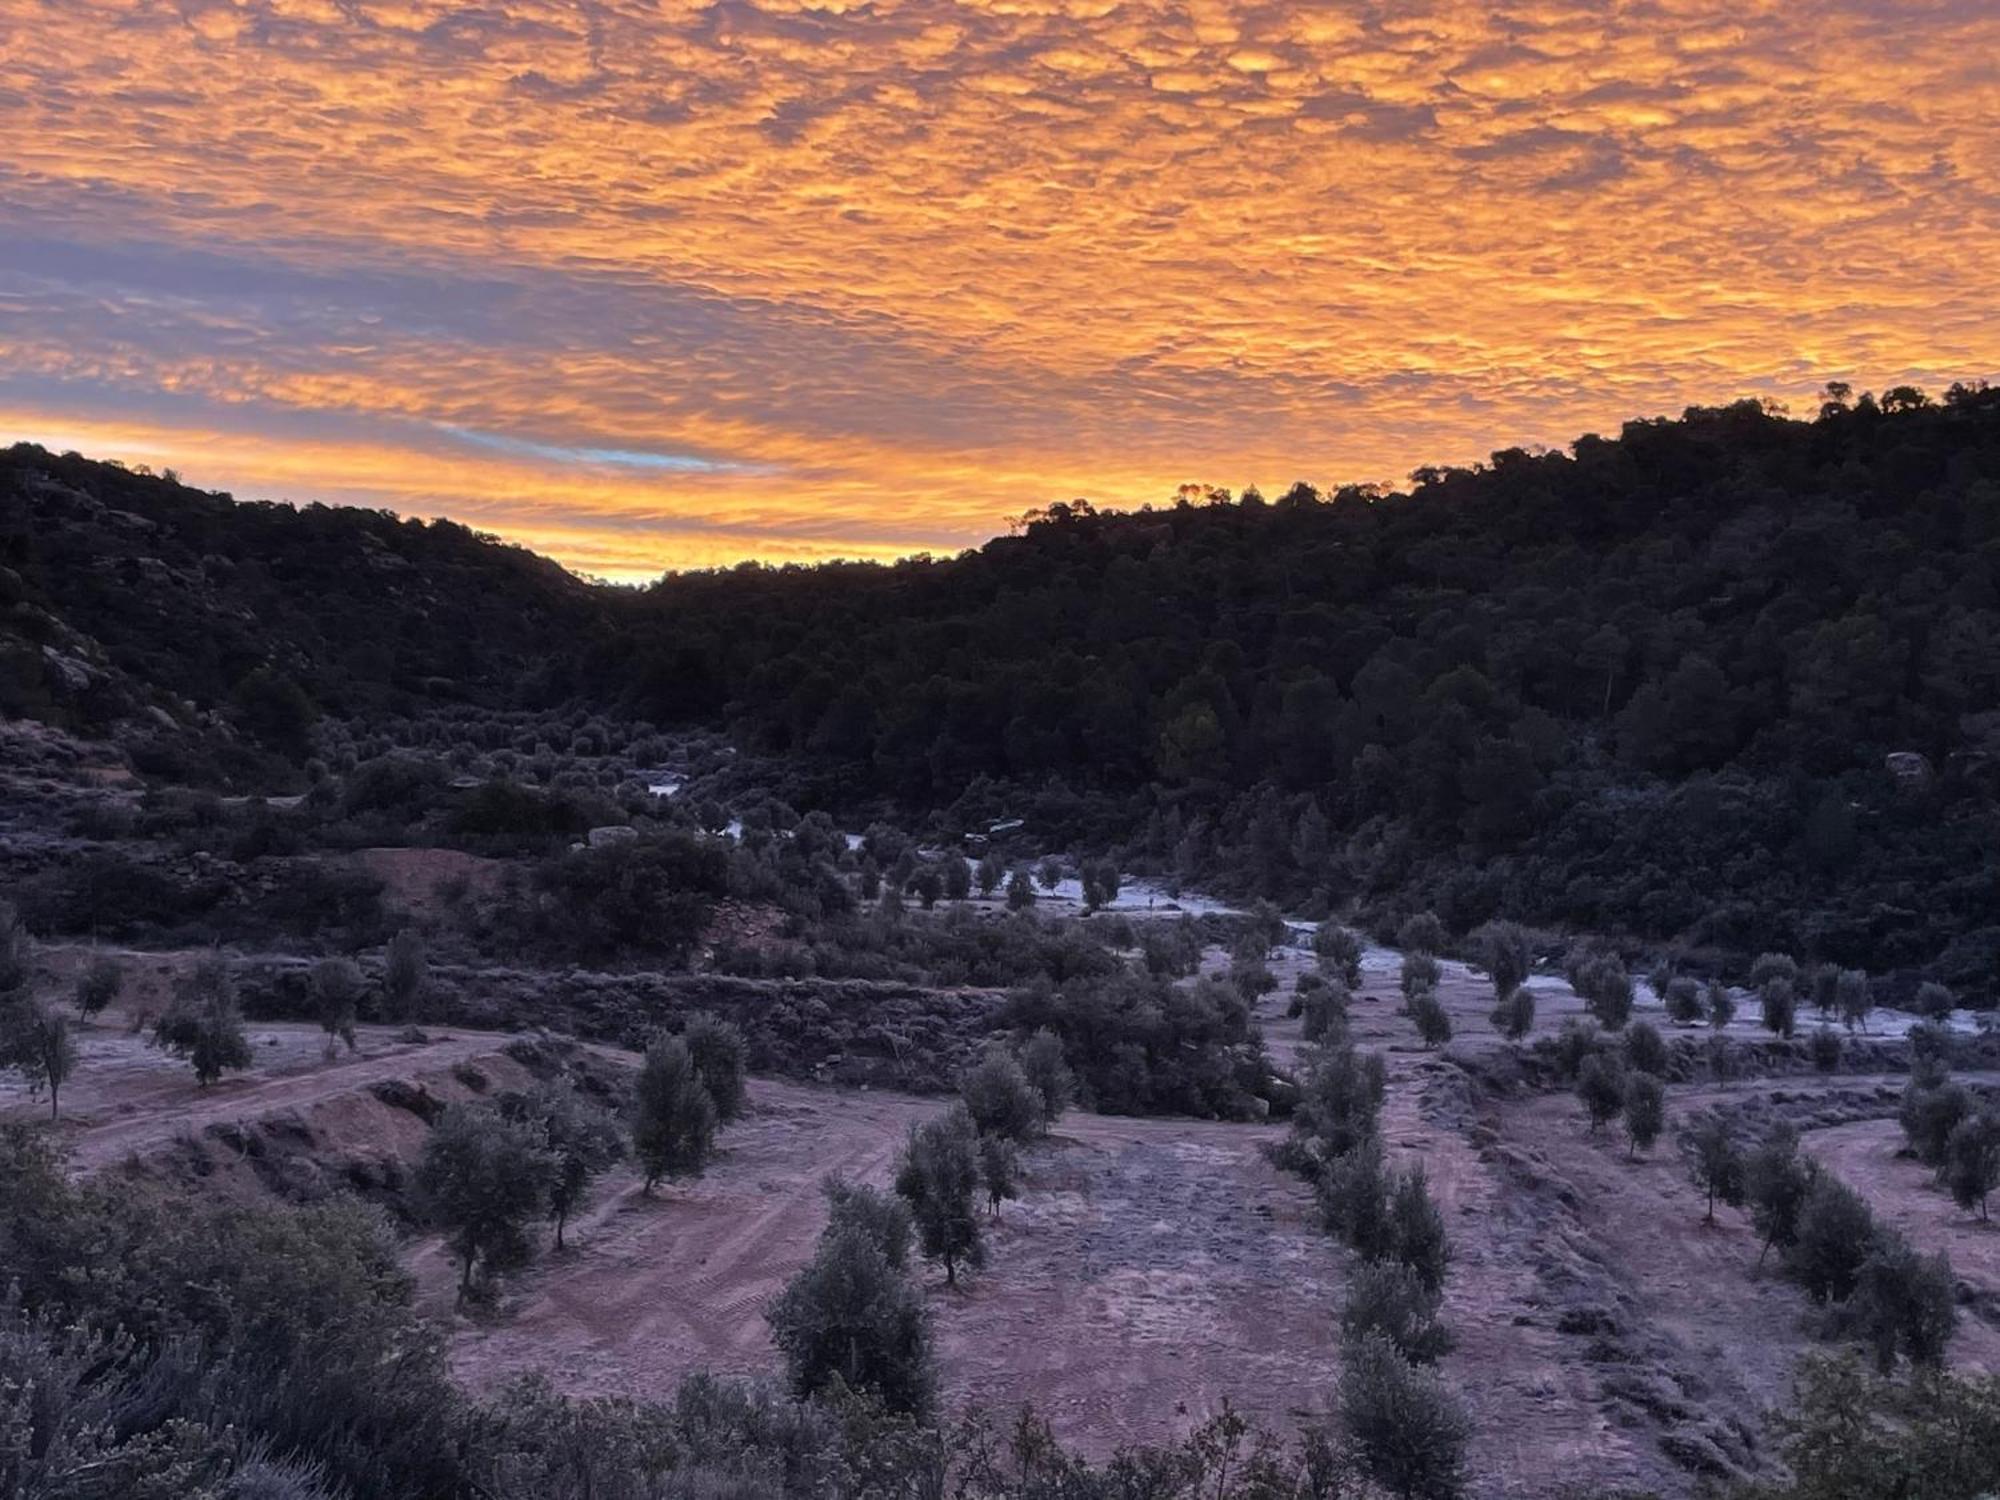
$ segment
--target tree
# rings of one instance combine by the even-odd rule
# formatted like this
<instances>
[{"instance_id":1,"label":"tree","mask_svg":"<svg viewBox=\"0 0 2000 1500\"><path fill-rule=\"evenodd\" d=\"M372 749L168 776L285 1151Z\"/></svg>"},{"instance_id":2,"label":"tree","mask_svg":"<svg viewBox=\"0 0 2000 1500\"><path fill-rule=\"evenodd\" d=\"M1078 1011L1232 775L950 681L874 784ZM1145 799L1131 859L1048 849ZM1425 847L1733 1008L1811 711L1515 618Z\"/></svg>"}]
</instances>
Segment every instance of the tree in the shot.
<instances>
[{"instance_id":1,"label":"tree","mask_svg":"<svg viewBox=\"0 0 2000 1500\"><path fill-rule=\"evenodd\" d=\"M1838 1069L1843 1049L1841 1037L1830 1025L1822 1024L1815 1028L1807 1043L1809 1054L1817 1070L1823 1073L1832 1073Z\"/></svg>"},{"instance_id":2,"label":"tree","mask_svg":"<svg viewBox=\"0 0 2000 1500\"><path fill-rule=\"evenodd\" d=\"M1815 1166L1799 1154L1797 1132L1788 1124L1780 1122L1746 1161L1744 1176L1745 1192L1753 1224L1762 1239L1759 1265L1774 1247L1785 1253L1796 1243L1801 1212L1816 1175Z\"/></svg>"},{"instance_id":3,"label":"tree","mask_svg":"<svg viewBox=\"0 0 2000 1500\"><path fill-rule=\"evenodd\" d=\"M1395 1259L1412 1270L1422 1285L1434 1295L1441 1295L1450 1259L1449 1243L1441 1213L1428 1193L1427 1177L1421 1161L1398 1174L1388 1204L1389 1233Z\"/></svg>"},{"instance_id":4,"label":"tree","mask_svg":"<svg viewBox=\"0 0 2000 1500\"><path fill-rule=\"evenodd\" d=\"M116 961L106 956L94 958L78 980L75 991L75 1004L79 1015L87 1020L93 1021L116 1000L123 988L124 970Z\"/></svg>"},{"instance_id":5,"label":"tree","mask_svg":"<svg viewBox=\"0 0 2000 1500\"><path fill-rule=\"evenodd\" d=\"M982 897L991 898L1006 877L1006 866L996 853L988 852L978 862L976 872L978 888Z\"/></svg>"},{"instance_id":6,"label":"tree","mask_svg":"<svg viewBox=\"0 0 2000 1500\"><path fill-rule=\"evenodd\" d=\"M1772 978L1759 989L1762 1025L1776 1036L1790 1038L1794 1033L1796 1014L1796 993L1792 984L1783 978Z\"/></svg>"},{"instance_id":7,"label":"tree","mask_svg":"<svg viewBox=\"0 0 2000 1500\"><path fill-rule=\"evenodd\" d=\"M591 1182L624 1153L624 1139L617 1120L607 1111L583 1098L575 1089L564 1084L545 1084L526 1098L524 1116L539 1129L541 1142L551 1161L547 1198L548 1213L555 1223L555 1248L564 1249L566 1223L585 1201Z\"/></svg>"},{"instance_id":8,"label":"tree","mask_svg":"<svg viewBox=\"0 0 2000 1500\"><path fill-rule=\"evenodd\" d=\"M1398 946L1408 953L1435 954L1443 950L1448 939L1442 923L1434 913L1425 910L1410 917L1401 924L1397 933Z\"/></svg>"},{"instance_id":9,"label":"tree","mask_svg":"<svg viewBox=\"0 0 2000 1500\"><path fill-rule=\"evenodd\" d=\"M1391 1185L1379 1139L1372 1136L1323 1164L1316 1186L1318 1204L1325 1227L1357 1253L1370 1259L1391 1256L1395 1248L1395 1233L1390 1211Z\"/></svg>"},{"instance_id":10,"label":"tree","mask_svg":"<svg viewBox=\"0 0 2000 1500\"><path fill-rule=\"evenodd\" d=\"M1928 1258L1917 1253L1900 1234L1881 1232L1860 1270L1853 1295L1853 1315L1859 1336L1871 1347L1879 1373L1889 1374L1899 1353L1919 1368L1940 1369L1956 1325L1956 1284L1949 1261L1942 1252Z\"/></svg>"},{"instance_id":11,"label":"tree","mask_svg":"<svg viewBox=\"0 0 2000 1500\"><path fill-rule=\"evenodd\" d=\"M945 858L943 876L946 897L954 902L962 902L968 898L972 889L973 875L972 867L963 855L954 851Z\"/></svg>"},{"instance_id":12,"label":"tree","mask_svg":"<svg viewBox=\"0 0 2000 1500\"><path fill-rule=\"evenodd\" d=\"M1018 1197L1018 1154L1013 1141L996 1134L986 1134L979 1138L979 1161L981 1181L987 1195L990 1215L999 1218L1001 1201Z\"/></svg>"},{"instance_id":13,"label":"tree","mask_svg":"<svg viewBox=\"0 0 2000 1500\"><path fill-rule=\"evenodd\" d=\"M1037 1029L1019 1053L1021 1070L1039 1097L1041 1122L1044 1130L1052 1126L1067 1109L1075 1094L1075 1078L1067 1063L1062 1040L1052 1031L1044 1027Z\"/></svg>"},{"instance_id":14,"label":"tree","mask_svg":"<svg viewBox=\"0 0 2000 1500\"><path fill-rule=\"evenodd\" d=\"M1958 1121L1949 1133L1944 1152L1944 1181L1956 1204L1969 1211L1976 1208L1982 1220L1988 1219L1988 1197L2000 1184L2000 1114L1984 1113Z\"/></svg>"},{"instance_id":15,"label":"tree","mask_svg":"<svg viewBox=\"0 0 2000 1500\"><path fill-rule=\"evenodd\" d=\"M1704 996L1710 1025L1718 1031L1726 1027L1733 1021L1736 1009L1735 1001L1728 988L1719 981L1711 981L1707 987Z\"/></svg>"},{"instance_id":16,"label":"tree","mask_svg":"<svg viewBox=\"0 0 2000 1500\"><path fill-rule=\"evenodd\" d=\"M1853 1191L1828 1173L1815 1175L1799 1213L1794 1239L1784 1258L1785 1269L1815 1303L1843 1302L1853 1293L1863 1265L1875 1247L1878 1231L1866 1203Z\"/></svg>"},{"instance_id":17,"label":"tree","mask_svg":"<svg viewBox=\"0 0 2000 1500\"><path fill-rule=\"evenodd\" d=\"M1944 1165L1949 1138L1956 1127L1975 1112L1972 1098L1964 1086L1948 1080L1927 1084L1922 1077L1914 1076L1906 1087L1899 1109L1899 1121L1913 1153L1926 1165L1936 1169Z\"/></svg>"},{"instance_id":18,"label":"tree","mask_svg":"<svg viewBox=\"0 0 2000 1500\"><path fill-rule=\"evenodd\" d=\"M842 1212L838 1201L811 1260L785 1287L766 1313L776 1344L784 1356L792 1389L801 1399L819 1395L837 1386L878 1398L890 1412L922 1417L933 1406L935 1385L930 1326L923 1298L904 1270L911 1230L907 1213L899 1220L864 1203L858 1211Z\"/></svg>"},{"instance_id":19,"label":"tree","mask_svg":"<svg viewBox=\"0 0 2000 1500\"><path fill-rule=\"evenodd\" d=\"M1319 924L1314 930L1313 949L1320 968L1327 973L1338 976L1351 991L1360 984L1363 946L1359 937L1349 929L1330 921Z\"/></svg>"},{"instance_id":20,"label":"tree","mask_svg":"<svg viewBox=\"0 0 2000 1500\"><path fill-rule=\"evenodd\" d=\"M1867 974L1857 969L1843 969L1838 972L1834 982L1834 996L1835 1006L1848 1029L1866 1029L1866 1019L1872 1005Z\"/></svg>"},{"instance_id":21,"label":"tree","mask_svg":"<svg viewBox=\"0 0 2000 1500\"><path fill-rule=\"evenodd\" d=\"M1656 1028L1649 1022L1641 1020L1631 1025L1627 1031L1624 1040L1625 1057L1629 1066L1641 1072L1664 1077L1670 1062L1670 1055L1665 1042Z\"/></svg>"},{"instance_id":22,"label":"tree","mask_svg":"<svg viewBox=\"0 0 2000 1500\"><path fill-rule=\"evenodd\" d=\"M1633 1001L1633 986L1623 964L1613 954L1597 953L1587 957L1572 976L1572 986L1583 1000L1591 1015L1607 1030L1620 1030L1630 1017Z\"/></svg>"},{"instance_id":23,"label":"tree","mask_svg":"<svg viewBox=\"0 0 2000 1500\"><path fill-rule=\"evenodd\" d=\"M1626 1087L1625 1068L1615 1056L1604 1053L1594 1053L1584 1059L1578 1070L1576 1091L1589 1116L1591 1134L1595 1135L1604 1124L1619 1114L1623 1107Z\"/></svg>"},{"instance_id":24,"label":"tree","mask_svg":"<svg viewBox=\"0 0 2000 1500\"><path fill-rule=\"evenodd\" d=\"M1518 924L1506 921L1484 923L1472 936L1493 985L1496 997L1505 996L1526 983L1532 967L1528 934Z\"/></svg>"},{"instance_id":25,"label":"tree","mask_svg":"<svg viewBox=\"0 0 2000 1500\"><path fill-rule=\"evenodd\" d=\"M1085 863L1082 870L1081 883L1085 905L1088 910L1095 911L1114 902L1120 890L1120 878L1116 865L1108 860Z\"/></svg>"},{"instance_id":26,"label":"tree","mask_svg":"<svg viewBox=\"0 0 2000 1500\"><path fill-rule=\"evenodd\" d=\"M963 1104L912 1129L895 1178L896 1191L909 1204L922 1254L943 1264L948 1285L955 1286L959 1265L982 1266L985 1252L974 1204L980 1181L978 1131Z\"/></svg>"},{"instance_id":27,"label":"tree","mask_svg":"<svg viewBox=\"0 0 2000 1500\"><path fill-rule=\"evenodd\" d=\"M1525 985L1520 985L1502 997L1496 1004L1489 1018L1495 1029L1508 1040L1518 1042L1525 1038L1533 1029L1536 1011L1534 992Z\"/></svg>"},{"instance_id":28,"label":"tree","mask_svg":"<svg viewBox=\"0 0 2000 1500\"><path fill-rule=\"evenodd\" d=\"M1753 963L1749 977L1749 984L1752 989L1760 991L1774 979L1781 979L1796 988L1801 978L1799 964L1790 955L1772 952L1766 952L1759 955Z\"/></svg>"},{"instance_id":29,"label":"tree","mask_svg":"<svg viewBox=\"0 0 2000 1500\"><path fill-rule=\"evenodd\" d=\"M1412 1268L1398 1261L1375 1261L1357 1267L1349 1281L1341 1317L1343 1345L1352 1345L1371 1333L1387 1339L1406 1360L1419 1365L1431 1364L1452 1348L1452 1337L1439 1319L1440 1296L1425 1285Z\"/></svg>"},{"instance_id":30,"label":"tree","mask_svg":"<svg viewBox=\"0 0 2000 1500\"><path fill-rule=\"evenodd\" d=\"M1745 1174L1744 1162L1727 1124L1721 1116L1712 1114L1697 1127L1692 1136L1691 1175L1696 1186L1706 1195L1705 1223L1715 1224L1715 1206L1718 1200L1732 1206L1741 1206L1744 1200Z\"/></svg>"},{"instance_id":31,"label":"tree","mask_svg":"<svg viewBox=\"0 0 2000 1500\"><path fill-rule=\"evenodd\" d=\"M202 959L175 987L172 1003L154 1024L154 1043L190 1061L201 1089L216 1082L225 1070L249 1068L253 1059L236 1002L233 979L226 964L218 955Z\"/></svg>"},{"instance_id":32,"label":"tree","mask_svg":"<svg viewBox=\"0 0 2000 1500\"><path fill-rule=\"evenodd\" d=\"M1009 910L1017 912L1024 911L1034 906L1036 902L1036 894L1025 870L1016 868L1008 878L1006 892L1006 903Z\"/></svg>"},{"instance_id":33,"label":"tree","mask_svg":"<svg viewBox=\"0 0 2000 1500\"><path fill-rule=\"evenodd\" d=\"M1386 1086L1384 1065L1379 1053L1357 1053L1352 1047L1343 1046L1324 1050L1307 1070L1294 1111L1293 1130L1325 1160L1337 1158L1377 1135L1377 1121Z\"/></svg>"},{"instance_id":34,"label":"tree","mask_svg":"<svg viewBox=\"0 0 2000 1500\"><path fill-rule=\"evenodd\" d=\"M1926 981L1918 986L1911 1008L1919 1015L1932 1020L1948 1020L1957 1003L1952 991L1943 985L1932 981Z\"/></svg>"},{"instance_id":35,"label":"tree","mask_svg":"<svg viewBox=\"0 0 2000 1500\"><path fill-rule=\"evenodd\" d=\"M325 1035L324 1052L329 1061L335 1054L338 1042L344 1041L351 1052L356 1049L356 1021L359 998L363 983L360 971L350 960L331 956L314 965L311 975L315 1013Z\"/></svg>"},{"instance_id":36,"label":"tree","mask_svg":"<svg viewBox=\"0 0 2000 1500\"><path fill-rule=\"evenodd\" d=\"M1035 872L1036 879L1046 893L1054 893L1063 879L1063 864L1056 856L1046 856L1039 863Z\"/></svg>"},{"instance_id":37,"label":"tree","mask_svg":"<svg viewBox=\"0 0 2000 1500\"><path fill-rule=\"evenodd\" d=\"M1465 1451L1470 1425L1450 1389L1433 1371L1412 1364L1381 1331L1368 1330L1346 1344L1338 1390L1339 1423L1370 1477L1390 1494L1404 1500L1454 1500L1464 1493L1466 1481Z\"/></svg>"},{"instance_id":38,"label":"tree","mask_svg":"<svg viewBox=\"0 0 2000 1500\"><path fill-rule=\"evenodd\" d=\"M70 1033L68 1018L52 1007L32 999L15 999L0 1010L0 1066L19 1072L27 1083L32 1097L48 1089L52 1121L60 1118L59 1100L61 1088L75 1070L79 1055Z\"/></svg>"},{"instance_id":39,"label":"tree","mask_svg":"<svg viewBox=\"0 0 2000 1500\"><path fill-rule=\"evenodd\" d=\"M1992 1494L1993 1475L2000 1472L2000 1377L1936 1372L1914 1381L1876 1377L1852 1357L1808 1356L1802 1360L1791 1410L1773 1421L1782 1441L1776 1454L1791 1477L1790 1484L1758 1486L1758 1500L1870 1500L1899 1495L1926 1500L1979 1500Z\"/></svg>"},{"instance_id":40,"label":"tree","mask_svg":"<svg viewBox=\"0 0 2000 1500\"><path fill-rule=\"evenodd\" d=\"M391 1017L401 1022L420 1018L428 976L428 964L422 937L414 928L404 928L392 938L386 949L384 967L384 985Z\"/></svg>"},{"instance_id":41,"label":"tree","mask_svg":"<svg viewBox=\"0 0 2000 1500\"><path fill-rule=\"evenodd\" d=\"M1400 979L1401 990L1407 1002L1418 994L1434 991L1440 981L1442 972L1439 962L1432 954L1420 950L1406 953L1402 961Z\"/></svg>"},{"instance_id":42,"label":"tree","mask_svg":"<svg viewBox=\"0 0 2000 1500\"><path fill-rule=\"evenodd\" d=\"M1668 1018L1677 1025L1696 1025L1705 1017L1701 986L1689 976L1676 976L1667 982L1662 997Z\"/></svg>"},{"instance_id":43,"label":"tree","mask_svg":"<svg viewBox=\"0 0 2000 1500\"><path fill-rule=\"evenodd\" d=\"M917 872L910 883L917 895L923 911L932 911L943 893L943 877L935 866L926 865Z\"/></svg>"},{"instance_id":44,"label":"tree","mask_svg":"<svg viewBox=\"0 0 2000 1500\"><path fill-rule=\"evenodd\" d=\"M1019 1060L1002 1046L989 1044L979 1063L965 1073L959 1082L962 1103L978 1133L999 1135L1011 1141L1030 1141L1043 1132L1045 1099L1028 1078Z\"/></svg>"},{"instance_id":45,"label":"tree","mask_svg":"<svg viewBox=\"0 0 2000 1500\"><path fill-rule=\"evenodd\" d=\"M1659 1078L1640 1071L1632 1075L1627 1083L1623 1109L1624 1124L1632 1152L1649 1151L1663 1130L1665 1122L1664 1088Z\"/></svg>"},{"instance_id":46,"label":"tree","mask_svg":"<svg viewBox=\"0 0 2000 1500\"><path fill-rule=\"evenodd\" d=\"M681 1035L693 1066L714 1105L718 1123L729 1123L741 1117L747 1105L746 1070L748 1047L742 1031L732 1023L703 1011L691 1016Z\"/></svg>"},{"instance_id":47,"label":"tree","mask_svg":"<svg viewBox=\"0 0 2000 1500\"><path fill-rule=\"evenodd\" d=\"M1449 1015L1433 991L1424 990L1412 997L1409 1004L1409 1011L1420 1038L1427 1048L1435 1048L1448 1042L1454 1032Z\"/></svg>"},{"instance_id":48,"label":"tree","mask_svg":"<svg viewBox=\"0 0 2000 1500\"><path fill-rule=\"evenodd\" d=\"M462 1269L457 1298L461 1305L473 1286L475 1267L490 1273L522 1262L529 1250L524 1226L542 1213L555 1164L532 1124L508 1120L488 1104L467 1104L450 1107L433 1131L416 1169L416 1183L434 1221L443 1227Z\"/></svg>"},{"instance_id":49,"label":"tree","mask_svg":"<svg viewBox=\"0 0 2000 1500\"><path fill-rule=\"evenodd\" d=\"M650 1194L661 1179L700 1176L713 1149L717 1120L717 1109L684 1041L677 1037L659 1037L648 1046L636 1087L636 1115L633 1131L634 1152L644 1174L644 1191Z\"/></svg>"}]
</instances>

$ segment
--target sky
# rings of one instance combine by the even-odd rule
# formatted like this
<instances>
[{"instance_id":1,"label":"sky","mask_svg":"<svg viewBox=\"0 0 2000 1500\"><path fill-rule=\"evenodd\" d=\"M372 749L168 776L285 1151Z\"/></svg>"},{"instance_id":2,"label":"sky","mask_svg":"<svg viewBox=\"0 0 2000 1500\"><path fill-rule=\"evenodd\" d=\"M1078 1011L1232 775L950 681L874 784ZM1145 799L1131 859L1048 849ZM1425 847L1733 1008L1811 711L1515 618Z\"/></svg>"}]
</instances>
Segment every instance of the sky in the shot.
<instances>
[{"instance_id":1,"label":"sky","mask_svg":"<svg viewBox=\"0 0 2000 1500\"><path fill-rule=\"evenodd\" d=\"M0 436L149 465L239 496L353 503L464 520L602 577L636 579L671 567L956 551L1053 499L1163 503L1182 485L1370 482L1752 394L1804 409L1829 378L1872 388L2000 376L2000 5L1990 0L1655 0L1230 4L1212 0L485 0L0 0Z\"/></svg>"}]
</instances>

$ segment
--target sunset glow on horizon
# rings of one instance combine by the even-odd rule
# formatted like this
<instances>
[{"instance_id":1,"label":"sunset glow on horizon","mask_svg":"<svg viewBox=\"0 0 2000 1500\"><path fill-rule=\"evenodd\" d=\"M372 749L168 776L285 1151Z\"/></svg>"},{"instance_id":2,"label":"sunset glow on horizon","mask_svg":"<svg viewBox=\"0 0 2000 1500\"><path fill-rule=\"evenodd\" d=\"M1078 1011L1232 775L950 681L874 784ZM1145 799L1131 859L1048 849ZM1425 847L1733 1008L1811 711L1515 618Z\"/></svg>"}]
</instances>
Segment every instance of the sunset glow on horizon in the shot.
<instances>
[{"instance_id":1,"label":"sunset glow on horizon","mask_svg":"<svg viewBox=\"0 0 2000 1500\"><path fill-rule=\"evenodd\" d=\"M463 520L605 577L637 578L670 567L955 551L1050 500L1167 501L1177 485L1374 481L1750 394L1807 407L1824 381L1929 386L2000 374L2000 7L1990 3L1581 3L1247 4L1096 0L488 0L0 0L0 436L160 467L238 496L363 504Z\"/></svg>"}]
</instances>

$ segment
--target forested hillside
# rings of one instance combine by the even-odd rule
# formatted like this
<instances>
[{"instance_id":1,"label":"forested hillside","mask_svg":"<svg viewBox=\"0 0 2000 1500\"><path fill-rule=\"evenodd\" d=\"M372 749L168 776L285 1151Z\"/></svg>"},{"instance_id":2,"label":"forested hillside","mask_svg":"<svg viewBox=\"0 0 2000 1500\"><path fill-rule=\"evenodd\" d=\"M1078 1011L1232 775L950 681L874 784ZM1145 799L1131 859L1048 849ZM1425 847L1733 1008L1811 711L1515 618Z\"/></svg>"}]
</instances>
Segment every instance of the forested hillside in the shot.
<instances>
[{"instance_id":1,"label":"forested hillside","mask_svg":"<svg viewBox=\"0 0 2000 1500\"><path fill-rule=\"evenodd\" d=\"M978 552L951 561L673 576L653 589L643 618L593 658L594 686L649 714L723 715L760 748L841 769L826 786L960 808L963 822L1019 814L1102 839L1129 828L1145 856L1185 874L1293 901L1418 898L1461 927L1495 912L1745 949L1789 946L1880 969L1939 963L1949 981L1991 991L2000 943L2000 826L1992 799L2000 760L2000 394L1959 387L1939 406L1910 391L1830 404L1814 422L1788 421L1749 402L1579 440L1571 453L1502 452L1478 471L1420 471L1412 494L1191 495L1170 508L1114 515L1058 504Z\"/></svg>"},{"instance_id":2,"label":"forested hillside","mask_svg":"<svg viewBox=\"0 0 2000 1500\"><path fill-rule=\"evenodd\" d=\"M1460 930L1494 914L1746 952L1775 947L1866 967L1912 985L1920 968L1974 996L2000 990L2000 393L1957 386L1941 404L1904 389L1790 421L1748 402L1579 440L1568 453L1501 452L1479 470L1420 471L1411 493L1189 494L1169 507L1119 515L1059 504L958 559L672 575L645 592L603 589L456 526L332 508L237 504L163 480L20 446L0 459L0 709L105 733L173 719L303 765L317 714L360 720L446 702L575 707L660 724L722 725L774 760L789 801L847 813L884 800L933 815L945 835L1020 816L1045 844L1123 850L1129 861L1303 909L1431 907ZM189 770L190 759L139 746L141 770Z\"/></svg>"},{"instance_id":3,"label":"forested hillside","mask_svg":"<svg viewBox=\"0 0 2000 1500\"><path fill-rule=\"evenodd\" d=\"M219 713L253 744L301 759L314 715L359 716L436 701L511 702L534 687L528 680L549 660L567 660L603 607L592 589L547 560L445 521L425 523L353 508L241 503L118 466L21 445L0 452L0 712L44 719L93 733L135 716L197 732L203 714Z\"/></svg>"}]
</instances>

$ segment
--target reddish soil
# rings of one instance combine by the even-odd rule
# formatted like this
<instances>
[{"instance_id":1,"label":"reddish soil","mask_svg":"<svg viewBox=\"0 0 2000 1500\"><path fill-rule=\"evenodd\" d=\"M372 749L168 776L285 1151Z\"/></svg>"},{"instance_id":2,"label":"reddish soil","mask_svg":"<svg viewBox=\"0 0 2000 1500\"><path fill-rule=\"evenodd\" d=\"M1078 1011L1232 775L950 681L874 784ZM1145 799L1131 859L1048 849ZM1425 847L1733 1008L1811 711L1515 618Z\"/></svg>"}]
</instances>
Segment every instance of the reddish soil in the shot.
<instances>
[{"instance_id":1,"label":"reddish soil","mask_svg":"<svg viewBox=\"0 0 2000 1500\"><path fill-rule=\"evenodd\" d=\"M389 906L421 919L436 916L447 903L447 893L456 885L473 897L488 896L498 888L509 866L505 861L485 858L456 850L428 848L373 848L356 851L350 858L357 868L383 882L383 898Z\"/></svg>"}]
</instances>

